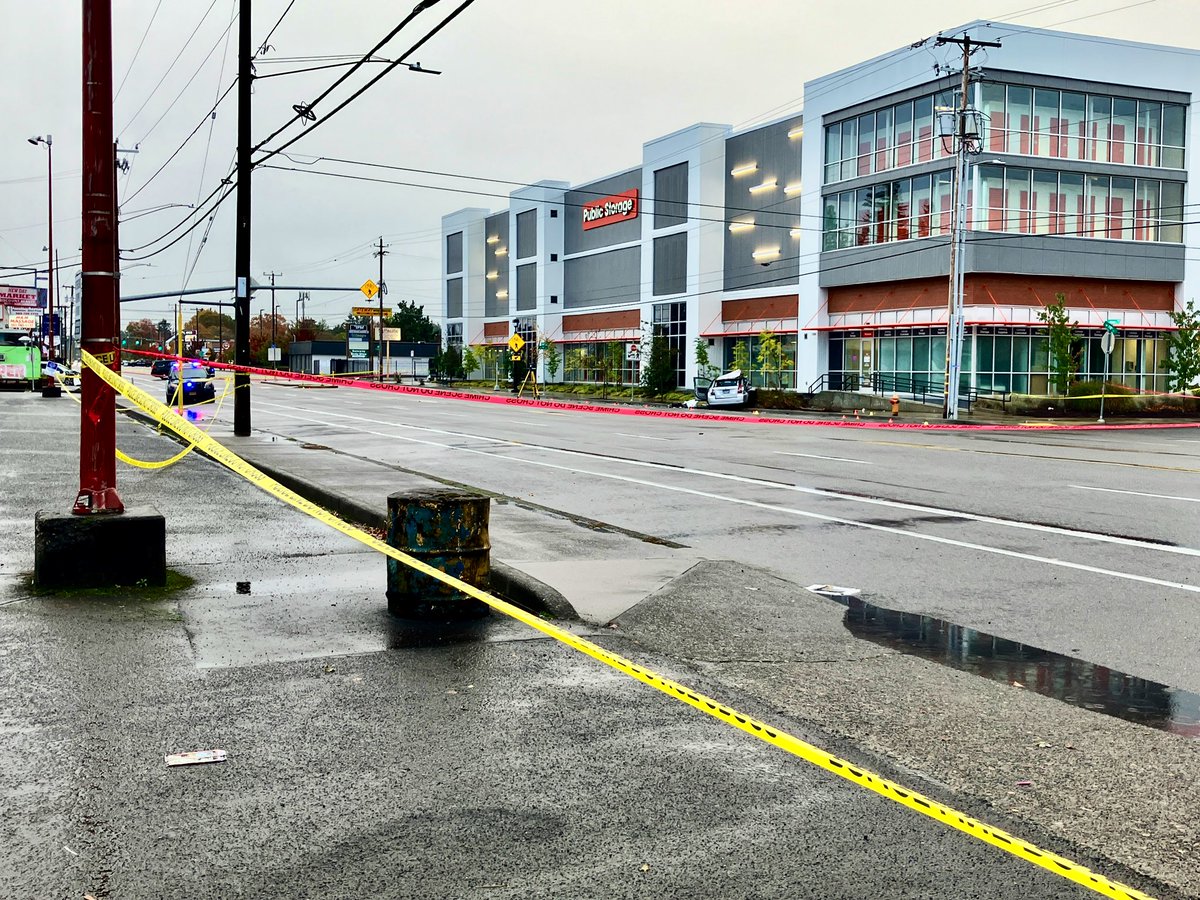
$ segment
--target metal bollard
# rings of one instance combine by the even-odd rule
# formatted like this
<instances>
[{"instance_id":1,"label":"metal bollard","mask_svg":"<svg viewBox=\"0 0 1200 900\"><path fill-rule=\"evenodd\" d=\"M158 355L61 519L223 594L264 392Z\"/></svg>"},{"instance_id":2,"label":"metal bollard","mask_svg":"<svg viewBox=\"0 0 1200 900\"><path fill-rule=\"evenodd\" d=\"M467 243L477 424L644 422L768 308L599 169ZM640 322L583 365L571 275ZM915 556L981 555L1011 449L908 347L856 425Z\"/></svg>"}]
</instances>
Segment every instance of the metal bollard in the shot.
<instances>
[{"instance_id":1,"label":"metal bollard","mask_svg":"<svg viewBox=\"0 0 1200 900\"><path fill-rule=\"evenodd\" d=\"M464 491L447 488L429 488L394 493L388 496L387 541L389 545L471 585L486 589L489 576L489 524L490 498ZM488 614L488 607L451 587L389 557L387 561L387 589L388 609L392 614L409 619L457 621L480 618Z\"/></svg>"}]
</instances>

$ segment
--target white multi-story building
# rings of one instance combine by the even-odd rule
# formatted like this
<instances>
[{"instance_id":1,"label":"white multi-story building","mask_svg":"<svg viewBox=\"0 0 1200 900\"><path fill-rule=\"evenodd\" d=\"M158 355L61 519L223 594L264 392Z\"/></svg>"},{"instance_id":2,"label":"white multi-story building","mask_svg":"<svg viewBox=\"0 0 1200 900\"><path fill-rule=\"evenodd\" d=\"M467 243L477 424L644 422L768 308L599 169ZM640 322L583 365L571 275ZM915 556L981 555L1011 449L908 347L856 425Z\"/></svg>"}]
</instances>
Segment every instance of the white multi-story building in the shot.
<instances>
[{"instance_id":1,"label":"white multi-story building","mask_svg":"<svg viewBox=\"0 0 1200 900\"><path fill-rule=\"evenodd\" d=\"M449 342L502 345L514 331L554 341L566 351L562 379L595 380L608 345L638 343L654 331L668 337L681 387L690 382L698 339L716 364L730 366L741 341L755 370L759 333L769 330L784 341L786 387L867 385L873 376L941 383L945 367L954 146L938 132L938 111L959 106L960 73L931 65L930 40L806 83L804 112L736 133L724 125L700 124L644 143L641 163L579 186L549 180L513 192L506 210L465 209L444 217L443 315ZM977 22L946 34L1002 44L973 56L969 105L980 112L980 139L967 167L968 214L963 262L966 323L961 383L982 390L1048 393L1049 348L1039 312L1060 295L1078 328L1081 371L1100 373L1102 324L1116 319L1121 333L1111 358L1113 378L1145 390L1165 387L1165 336L1173 327L1169 314L1195 296L1200 278L1185 256L1191 233L1188 177L1197 135L1189 110L1200 79L1200 52ZM631 352L621 380L636 380L638 363Z\"/></svg>"}]
</instances>

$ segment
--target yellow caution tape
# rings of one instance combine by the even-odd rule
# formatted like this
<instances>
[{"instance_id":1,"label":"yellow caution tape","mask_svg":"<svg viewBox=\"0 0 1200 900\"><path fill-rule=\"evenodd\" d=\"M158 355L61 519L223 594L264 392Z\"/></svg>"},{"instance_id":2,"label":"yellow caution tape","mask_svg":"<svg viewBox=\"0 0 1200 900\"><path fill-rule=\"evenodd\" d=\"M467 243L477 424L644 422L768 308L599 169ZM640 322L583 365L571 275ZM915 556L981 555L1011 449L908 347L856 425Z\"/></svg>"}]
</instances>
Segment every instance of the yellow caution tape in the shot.
<instances>
[{"instance_id":1,"label":"yellow caution tape","mask_svg":"<svg viewBox=\"0 0 1200 900\"><path fill-rule=\"evenodd\" d=\"M348 523L275 481L135 386L99 364L85 350L84 362L118 392L203 452L263 490L334 529L383 554L453 588L503 614L731 726L903 806L1105 896L1119 900L1154 900L1149 895L1108 879L1072 861L1038 847L1011 834L937 802L738 711L543 620L539 617L443 572L395 548Z\"/></svg>"}]
</instances>

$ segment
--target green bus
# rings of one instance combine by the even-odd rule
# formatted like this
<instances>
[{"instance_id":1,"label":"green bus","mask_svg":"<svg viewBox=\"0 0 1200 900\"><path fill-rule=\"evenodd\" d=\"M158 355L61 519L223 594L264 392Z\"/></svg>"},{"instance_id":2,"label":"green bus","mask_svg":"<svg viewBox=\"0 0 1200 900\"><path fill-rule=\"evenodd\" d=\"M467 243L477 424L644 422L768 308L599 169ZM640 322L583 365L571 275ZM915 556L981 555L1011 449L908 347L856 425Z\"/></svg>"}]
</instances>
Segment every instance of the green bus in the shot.
<instances>
[{"instance_id":1,"label":"green bus","mask_svg":"<svg viewBox=\"0 0 1200 900\"><path fill-rule=\"evenodd\" d=\"M26 331L0 328L0 387L24 389L35 389L40 380L42 365L40 349Z\"/></svg>"}]
</instances>

